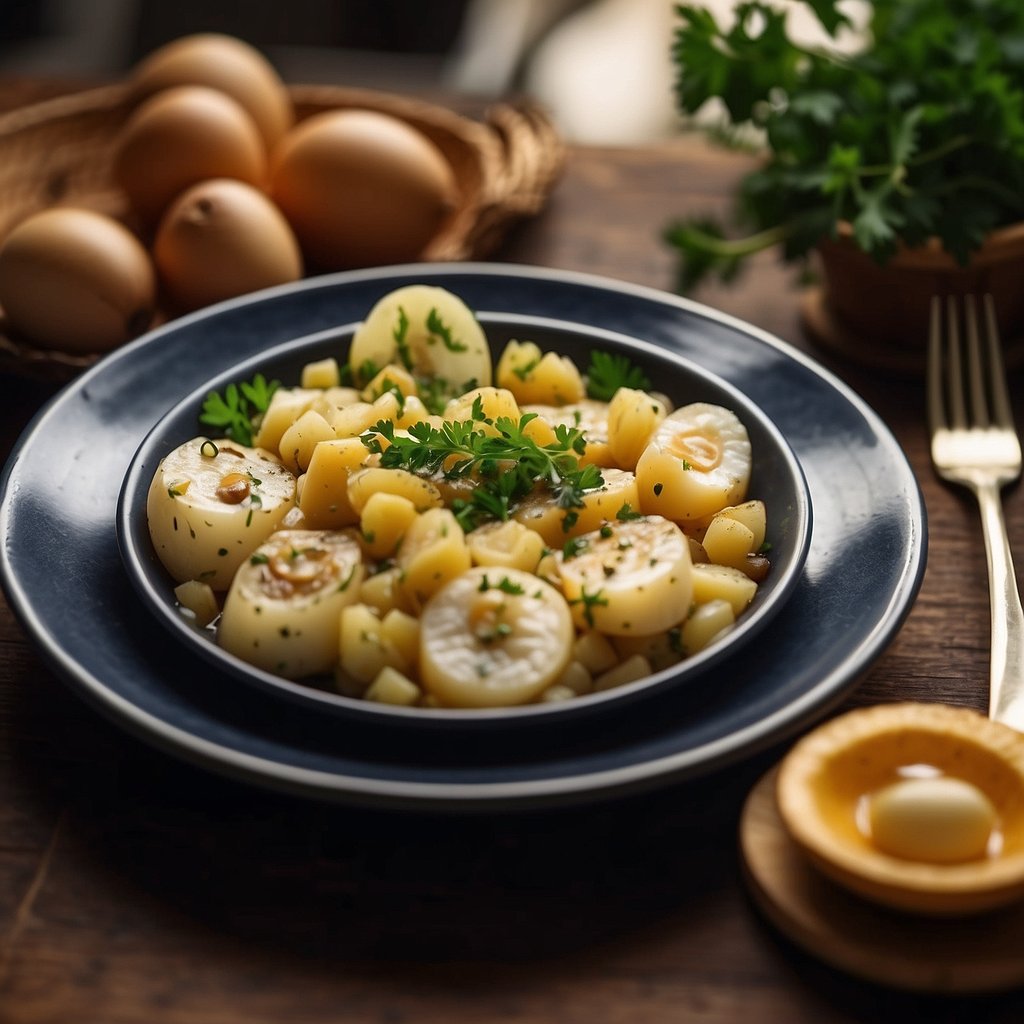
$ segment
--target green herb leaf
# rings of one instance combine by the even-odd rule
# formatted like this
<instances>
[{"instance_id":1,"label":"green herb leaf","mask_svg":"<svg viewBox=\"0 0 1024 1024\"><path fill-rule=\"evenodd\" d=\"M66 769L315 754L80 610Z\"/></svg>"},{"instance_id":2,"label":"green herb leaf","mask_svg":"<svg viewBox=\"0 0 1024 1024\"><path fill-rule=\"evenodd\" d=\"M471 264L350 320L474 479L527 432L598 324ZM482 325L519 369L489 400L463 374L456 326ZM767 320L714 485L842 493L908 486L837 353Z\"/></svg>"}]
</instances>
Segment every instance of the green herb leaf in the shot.
<instances>
[{"instance_id":1,"label":"green herb leaf","mask_svg":"<svg viewBox=\"0 0 1024 1024\"><path fill-rule=\"evenodd\" d=\"M687 291L711 275L728 281L759 251L780 245L783 259L804 265L817 243L850 223L857 246L881 264L902 244L916 245L933 236L961 263L966 263L990 230L1024 219L1024 5L1012 0L872 0L861 32L867 43L859 50L806 46L789 35L785 12L758 0L737 3L733 23L727 28L698 5L680 4L673 53L678 71L676 94L680 111L691 115L714 98L728 113L727 124L712 126L712 137L728 142L753 125L765 143L758 163L741 181L732 215L726 223L692 217L667 226L663 236L680 254L679 288ZM808 0L808 6L830 36L851 25L838 0Z\"/></svg>"},{"instance_id":2,"label":"green herb leaf","mask_svg":"<svg viewBox=\"0 0 1024 1024\"><path fill-rule=\"evenodd\" d=\"M620 387L648 390L651 386L650 381L641 369L635 365L624 355L592 350L589 365L586 375L587 395L592 398L609 402Z\"/></svg>"},{"instance_id":3,"label":"green herb leaf","mask_svg":"<svg viewBox=\"0 0 1024 1024\"><path fill-rule=\"evenodd\" d=\"M585 623L593 629L595 623L593 611L595 607L606 606L610 603L608 598L604 596L604 591L600 589L593 593L588 593L585 586L581 588L579 597L569 601L569 605L582 604Z\"/></svg>"},{"instance_id":4,"label":"green herb leaf","mask_svg":"<svg viewBox=\"0 0 1024 1024\"><path fill-rule=\"evenodd\" d=\"M204 401L199 419L202 424L217 427L227 437L245 446L251 446L261 418L269 406L272 396L280 385L276 380L269 382L258 372L251 381L239 384L228 384L223 395L211 391Z\"/></svg>"},{"instance_id":5,"label":"green herb leaf","mask_svg":"<svg viewBox=\"0 0 1024 1024\"><path fill-rule=\"evenodd\" d=\"M399 468L428 477L439 473L449 479L473 478L475 485L470 498L452 503L461 526L467 530L490 520L507 520L516 503L539 487L548 490L560 507L569 510L582 507L585 493L604 485L599 468L591 465L580 467L577 457L586 449L582 430L561 425L555 427L555 440L543 447L523 432L536 414L524 414L518 421L501 416L492 424L485 420L445 421L439 428L426 421L412 425L405 434L397 435L393 423L382 420L360 438L370 452L380 454L380 465L386 468Z\"/></svg>"},{"instance_id":6,"label":"green herb leaf","mask_svg":"<svg viewBox=\"0 0 1024 1024\"><path fill-rule=\"evenodd\" d=\"M440 339L445 347L451 352L463 352L468 350L468 346L454 338L451 328L440 317L436 308L432 307L429 312L426 325L429 332L428 344L432 343L435 337Z\"/></svg>"},{"instance_id":7,"label":"green herb leaf","mask_svg":"<svg viewBox=\"0 0 1024 1024\"><path fill-rule=\"evenodd\" d=\"M398 318L392 333L398 355L402 365L410 372L413 368L413 360L411 350L407 338L409 323L408 317L403 307L398 306Z\"/></svg>"}]
</instances>

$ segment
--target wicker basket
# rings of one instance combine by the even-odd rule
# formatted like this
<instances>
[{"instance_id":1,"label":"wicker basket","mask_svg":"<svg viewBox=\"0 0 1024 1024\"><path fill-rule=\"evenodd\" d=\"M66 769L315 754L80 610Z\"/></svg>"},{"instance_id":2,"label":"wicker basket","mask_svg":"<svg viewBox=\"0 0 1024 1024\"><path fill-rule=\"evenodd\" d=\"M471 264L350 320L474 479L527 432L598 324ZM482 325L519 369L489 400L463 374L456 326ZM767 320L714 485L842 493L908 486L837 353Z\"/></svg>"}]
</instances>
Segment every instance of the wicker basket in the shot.
<instances>
[{"instance_id":1,"label":"wicker basket","mask_svg":"<svg viewBox=\"0 0 1024 1024\"><path fill-rule=\"evenodd\" d=\"M545 112L527 103L495 105L481 122L467 118L449 109L406 96L354 88L297 85L289 87L298 121L322 111L350 108L370 109L399 117L421 131L441 149L453 169L461 197L458 209L422 256L426 260L450 261L482 258L493 252L512 223L540 211L561 169L566 149ZM110 170L115 137L133 107L127 86L111 85L33 104L0 116L0 240L23 218L44 208L59 205L85 207L128 221L126 197L112 184ZM64 381L99 358L34 348L12 334L0 320L0 372Z\"/></svg>"}]
</instances>

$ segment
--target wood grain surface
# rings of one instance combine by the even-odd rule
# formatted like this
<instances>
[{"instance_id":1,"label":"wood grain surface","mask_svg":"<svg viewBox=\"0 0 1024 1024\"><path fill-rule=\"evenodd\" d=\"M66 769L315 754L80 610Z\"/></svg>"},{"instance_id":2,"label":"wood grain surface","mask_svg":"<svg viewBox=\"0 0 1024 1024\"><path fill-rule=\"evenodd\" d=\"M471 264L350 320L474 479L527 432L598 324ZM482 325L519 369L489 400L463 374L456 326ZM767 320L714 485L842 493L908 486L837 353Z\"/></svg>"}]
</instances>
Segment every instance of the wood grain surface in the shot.
<instances>
[{"instance_id":1,"label":"wood grain surface","mask_svg":"<svg viewBox=\"0 0 1024 1024\"><path fill-rule=\"evenodd\" d=\"M775 750L718 776L609 805L491 817L400 815L316 804L260 791L186 766L121 733L84 705L45 668L6 606L0 600L0 1021L4 1024L229 1024L351 1022L630 1024L673 1022L776 1024L863 1021L1024 1021L1024 995L927 998L868 983L825 965L783 939L747 895L737 852L737 827L744 798L782 751ZM811 351L859 392L891 426L917 472L930 519L929 564L918 602L897 639L865 677L845 706L906 699L937 700L984 709L988 652L987 590L977 513L969 498L938 483L929 466L921 385L840 362L813 347L799 327L800 292L791 274L768 255L733 286L709 286L694 296ZM747 159L682 139L636 150L575 148L545 213L515 230L497 257L505 261L584 271L672 290L676 263L659 235L672 216L724 207ZM0 376L0 459L51 393L47 386ZM1018 488L1005 496L1015 560L1024 567L1024 493ZM12 82L0 89L0 106L23 102L51 86ZM1013 380L1019 416L1024 408L1024 379Z\"/></svg>"},{"instance_id":2,"label":"wood grain surface","mask_svg":"<svg viewBox=\"0 0 1024 1024\"><path fill-rule=\"evenodd\" d=\"M779 767L774 765L752 789L742 811L739 832L742 861L752 896L768 918L799 945L821 959L861 978L910 991L939 994L990 993L1024 986L1024 902L1019 900L990 912L945 918L900 912L862 898L829 880L802 852L787 831L777 808L775 790Z\"/></svg>"}]
</instances>

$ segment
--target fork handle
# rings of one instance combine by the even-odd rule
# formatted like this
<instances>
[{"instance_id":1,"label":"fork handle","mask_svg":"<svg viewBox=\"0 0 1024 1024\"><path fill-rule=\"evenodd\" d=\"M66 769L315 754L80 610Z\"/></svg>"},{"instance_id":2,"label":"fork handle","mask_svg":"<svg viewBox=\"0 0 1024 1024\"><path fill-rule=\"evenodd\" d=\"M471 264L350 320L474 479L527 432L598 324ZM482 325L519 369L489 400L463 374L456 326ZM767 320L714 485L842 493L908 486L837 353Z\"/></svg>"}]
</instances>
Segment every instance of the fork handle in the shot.
<instances>
[{"instance_id":1,"label":"fork handle","mask_svg":"<svg viewBox=\"0 0 1024 1024\"><path fill-rule=\"evenodd\" d=\"M985 483L975 488L980 508L990 584L991 650L989 717L1024 732L1024 612L1017 586L1001 502L999 484Z\"/></svg>"}]
</instances>

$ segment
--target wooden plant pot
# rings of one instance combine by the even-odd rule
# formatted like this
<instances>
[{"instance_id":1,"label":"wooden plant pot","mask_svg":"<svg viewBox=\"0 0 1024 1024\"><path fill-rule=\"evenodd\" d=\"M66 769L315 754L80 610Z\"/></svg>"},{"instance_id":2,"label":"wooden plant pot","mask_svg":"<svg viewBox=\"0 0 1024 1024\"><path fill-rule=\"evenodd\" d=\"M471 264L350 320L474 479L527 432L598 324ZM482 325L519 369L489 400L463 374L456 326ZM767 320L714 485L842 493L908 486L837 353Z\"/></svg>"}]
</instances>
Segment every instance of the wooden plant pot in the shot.
<instances>
[{"instance_id":1,"label":"wooden plant pot","mask_svg":"<svg viewBox=\"0 0 1024 1024\"><path fill-rule=\"evenodd\" d=\"M815 342L861 364L914 374L924 369L932 297L937 294L991 293L994 299L1008 362L1018 364L1024 356L1024 222L993 232L968 266L961 266L935 240L915 249L900 249L884 266L877 263L855 245L848 225L841 226L838 239L824 239L817 248L823 283L804 295L802 306L803 324Z\"/></svg>"}]
</instances>

